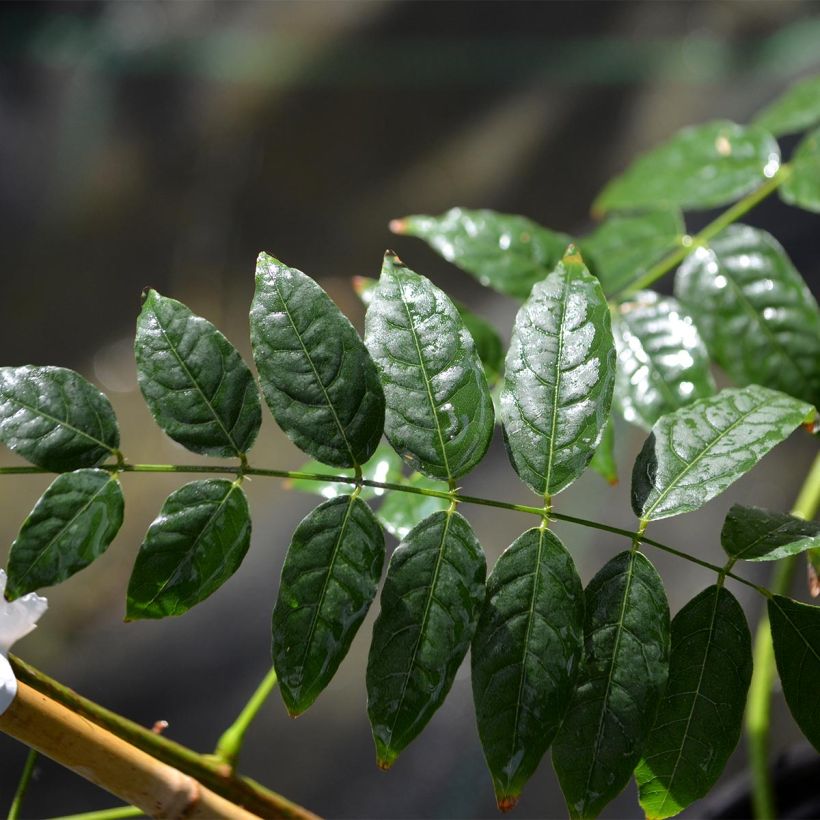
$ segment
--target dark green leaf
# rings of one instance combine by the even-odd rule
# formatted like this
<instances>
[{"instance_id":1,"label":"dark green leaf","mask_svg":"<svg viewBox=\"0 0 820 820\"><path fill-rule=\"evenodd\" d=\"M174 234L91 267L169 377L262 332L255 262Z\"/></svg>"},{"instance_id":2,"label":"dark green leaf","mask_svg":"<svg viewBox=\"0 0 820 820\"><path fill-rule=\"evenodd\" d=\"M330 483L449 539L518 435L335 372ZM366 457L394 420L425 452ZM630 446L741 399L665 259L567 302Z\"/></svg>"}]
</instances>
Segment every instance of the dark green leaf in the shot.
<instances>
[{"instance_id":1,"label":"dark green leaf","mask_svg":"<svg viewBox=\"0 0 820 820\"><path fill-rule=\"evenodd\" d=\"M711 241L710 248L699 248L682 264L677 274L675 288L677 297L694 319L714 360L739 384L762 384L813 403L820 401L820 313L814 298L777 241L765 231L735 224Z\"/></svg>"},{"instance_id":2,"label":"dark green leaf","mask_svg":"<svg viewBox=\"0 0 820 820\"><path fill-rule=\"evenodd\" d=\"M589 463L601 437L609 412L615 375L615 354L610 325L609 310L599 283L587 270L577 252L573 249L546 279L535 286L529 298L518 312L506 361L505 385L501 400L501 414L511 460L521 479L539 495L550 496L560 492L580 475Z\"/></svg>"},{"instance_id":3,"label":"dark green leaf","mask_svg":"<svg viewBox=\"0 0 820 820\"><path fill-rule=\"evenodd\" d=\"M400 544L392 555L380 601L381 611L375 623L367 670L368 710L380 768L389 768L401 752L422 730L449 692L455 674L469 647L484 598L486 566L483 553L467 521L457 512L437 512L420 522Z\"/></svg>"},{"instance_id":4,"label":"dark green leaf","mask_svg":"<svg viewBox=\"0 0 820 820\"><path fill-rule=\"evenodd\" d=\"M54 472L64 472L84 467L93 467L110 455L116 455L119 444L119 431L113 408L105 395L74 371L58 367L0 367L0 441L35 465Z\"/></svg>"},{"instance_id":5,"label":"dark green leaf","mask_svg":"<svg viewBox=\"0 0 820 820\"><path fill-rule=\"evenodd\" d=\"M814 411L809 405L773 390L753 385L744 388L723 390L715 396L700 400L660 418L655 424L635 463L632 478L632 506L635 514L645 520L655 520L695 510L719 494L754 466L769 450L782 441Z\"/></svg>"},{"instance_id":6,"label":"dark green leaf","mask_svg":"<svg viewBox=\"0 0 820 820\"><path fill-rule=\"evenodd\" d=\"M454 208L439 217L416 215L391 222L391 228L395 233L422 238L444 258L475 277L482 284L504 294L522 299L527 297L533 285L544 278L560 259L571 240L567 235L544 228L522 216L503 214L488 210L472 210Z\"/></svg>"},{"instance_id":7,"label":"dark green leaf","mask_svg":"<svg viewBox=\"0 0 820 820\"><path fill-rule=\"evenodd\" d=\"M581 241L581 249L593 272L599 279L606 294L619 292L648 270L654 262L678 247L686 230L680 212L674 209L661 209L638 215L613 214L588 237Z\"/></svg>"},{"instance_id":8,"label":"dark green leaf","mask_svg":"<svg viewBox=\"0 0 820 820\"><path fill-rule=\"evenodd\" d=\"M254 356L265 398L277 422L298 447L324 463L340 467L354 467L365 463L376 449L383 431L384 398L375 367L356 331L320 286L302 272L288 267L263 252L257 261L256 290L251 309L251 337Z\"/></svg>"},{"instance_id":9,"label":"dark green leaf","mask_svg":"<svg viewBox=\"0 0 820 820\"><path fill-rule=\"evenodd\" d=\"M820 212L820 130L816 130L805 136L800 143L792 156L790 173L779 189L780 196L787 203L814 212Z\"/></svg>"},{"instance_id":10,"label":"dark green leaf","mask_svg":"<svg viewBox=\"0 0 820 820\"><path fill-rule=\"evenodd\" d=\"M553 748L553 762L572 817L593 817L624 788L641 755L667 682L669 653L669 611L662 583L652 564L640 552L624 552L612 559L594 577L586 591L585 653L577 687Z\"/></svg>"},{"instance_id":11,"label":"dark green leaf","mask_svg":"<svg viewBox=\"0 0 820 820\"><path fill-rule=\"evenodd\" d=\"M39 500L23 524L9 554L7 594L11 600L33 590L59 583L83 569L103 554L118 532L123 520L123 496L118 480L103 470L83 469L58 476Z\"/></svg>"},{"instance_id":12,"label":"dark green leaf","mask_svg":"<svg viewBox=\"0 0 820 820\"><path fill-rule=\"evenodd\" d=\"M251 522L245 495L238 483L222 479L193 481L171 494L166 500L159 515L151 525L140 548L128 587L126 620L163 617L182 614L217 590L238 568L249 547L251 530Z\"/></svg>"},{"instance_id":13,"label":"dark green leaf","mask_svg":"<svg viewBox=\"0 0 820 820\"><path fill-rule=\"evenodd\" d=\"M721 544L728 555L737 560L764 561L776 560L814 548L820 548L820 523L801 519L790 515L772 512L764 509L736 504L729 510L721 532Z\"/></svg>"},{"instance_id":14,"label":"dark green leaf","mask_svg":"<svg viewBox=\"0 0 820 820\"><path fill-rule=\"evenodd\" d=\"M251 373L232 344L208 321L194 314L184 304L149 290L137 322L135 349L139 385L151 412L160 427L172 438L193 452L222 457L241 456L252 446L261 424L261 410L257 388Z\"/></svg>"},{"instance_id":15,"label":"dark green leaf","mask_svg":"<svg viewBox=\"0 0 820 820\"><path fill-rule=\"evenodd\" d=\"M521 535L500 557L487 581L487 595L472 644L472 683L479 733L493 781L498 807L506 811L514 806L522 790L555 736L573 691L583 645L584 593L572 559L558 538L547 529L533 528Z\"/></svg>"},{"instance_id":16,"label":"dark green leaf","mask_svg":"<svg viewBox=\"0 0 820 820\"><path fill-rule=\"evenodd\" d=\"M606 480L609 484L615 486L618 482L617 465L616 465L614 448L615 444L614 424L611 415L607 421L600 441L588 466Z\"/></svg>"},{"instance_id":17,"label":"dark green leaf","mask_svg":"<svg viewBox=\"0 0 820 820\"><path fill-rule=\"evenodd\" d=\"M618 356L618 366L614 393L616 404L627 421L648 429L663 415L698 399L715 394L715 386L710 372L707 352L693 321L674 299L660 296L653 291L641 291L628 301L621 303L613 314L612 330Z\"/></svg>"},{"instance_id":18,"label":"dark green leaf","mask_svg":"<svg viewBox=\"0 0 820 820\"><path fill-rule=\"evenodd\" d=\"M775 594L767 603L776 661L786 701L795 720L803 733L816 749L820 752L820 710L818 706L817 688L820 677L820 607L806 605Z\"/></svg>"},{"instance_id":19,"label":"dark green leaf","mask_svg":"<svg viewBox=\"0 0 820 820\"><path fill-rule=\"evenodd\" d=\"M780 166L779 147L770 134L758 126L743 126L724 120L719 120L681 130L666 142L638 158L621 176L617 177L606 186L593 206L597 212L663 207L678 207L684 209L705 209L723 205L741 197L775 174Z\"/></svg>"},{"instance_id":20,"label":"dark green leaf","mask_svg":"<svg viewBox=\"0 0 820 820\"><path fill-rule=\"evenodd\" d=\"M753 122L777 136L801 131L820 123L820 76L813 76L798 81L772 103L757 114Z\"/></svg>"},{"instance_id":21,"label":"dark green leaf","mask_svg":"<svg viewBox=\"0 0 820 820\"><path fill-rule=\"evenodd\" d=\"M446 509L449 503L445 498L397 491L387 491L383 502L377 512L377 516L387 531L396 538L403 539L418 522L437 511ZM412 488L427 489L447 492L447 485L428 478L419 473L415 472L399 483Z\"/></svg>"},{"instance_id":22,"label":"dark green leaf","mask_svg":"<svg viewBox=\"0 0 820 820\"><path fill-rule=\"evenodd\" d=\"M445 294L428 280L405 267L394 255L387 253L380 281L366 314L366 343L379 369L386 397L385 434L395 449L418 470L433 478L453 480L469 472L484 456L492 436L494 415L489 389L473 341L454 305Z\"/></svg>"},{"instance_id":23,"label":"dark green leaf","mask_svg":"<svg viewBox=\"0 0 820 820\"><path fill-rule=\"evenodd\" d=\"M308 708L330 681L344 658L373 600L384 562L385 548L381 527L367 504L348 494L321 504L301 522L294 533L283 567L280 586L272 621L274 664L285 703L290 714L296 717Z\"/></svg>"},{"instance_id":24,"label":"dark green leaf","mask_svg":"<svg viewBox=\"0 0 820 820\"><path fill-rule=\"evenodd\" d=\"M716 782L740 737L746 698L752 674L751 637L742 608L732 594L722 587L711 586L692 599L672 620L670 670L666 692L657 712L656 721L635 774L640 793L640 802L648 820L659 820L675 815L708 792Z\"/></svg>"}]
</instances>

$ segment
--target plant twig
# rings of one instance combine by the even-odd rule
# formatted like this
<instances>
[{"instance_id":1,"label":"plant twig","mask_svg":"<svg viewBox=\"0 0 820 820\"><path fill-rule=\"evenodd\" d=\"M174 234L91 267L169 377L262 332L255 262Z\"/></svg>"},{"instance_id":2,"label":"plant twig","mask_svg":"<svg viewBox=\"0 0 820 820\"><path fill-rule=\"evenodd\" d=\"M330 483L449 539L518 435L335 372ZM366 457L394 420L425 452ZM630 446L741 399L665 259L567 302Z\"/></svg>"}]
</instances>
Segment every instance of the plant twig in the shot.
<instances>
[{"instance_id":1,"label":"plant twig","mask_svg":"<svg viewBox=\"0 0 820 820\"><path fill-rule=\"evenodd\" d=\"M131 806L123 806L114 808L71 815L52 818L51 820L124 820L135 817L143 817L144 813L139 808Z\"/></svg>"},{"instance_id":2,"label":"plant twig","mask_svg":"<svg viewBox=\"0 0 820 820\"><path fill-rule=\"evenodd\" d=\"M31 781L35 766L38 757L38 753L35 749L31 748L28 753L14 797L8 815L8 820L18 820L23 800L26 794Z\"/></svg>"}]
</instances>

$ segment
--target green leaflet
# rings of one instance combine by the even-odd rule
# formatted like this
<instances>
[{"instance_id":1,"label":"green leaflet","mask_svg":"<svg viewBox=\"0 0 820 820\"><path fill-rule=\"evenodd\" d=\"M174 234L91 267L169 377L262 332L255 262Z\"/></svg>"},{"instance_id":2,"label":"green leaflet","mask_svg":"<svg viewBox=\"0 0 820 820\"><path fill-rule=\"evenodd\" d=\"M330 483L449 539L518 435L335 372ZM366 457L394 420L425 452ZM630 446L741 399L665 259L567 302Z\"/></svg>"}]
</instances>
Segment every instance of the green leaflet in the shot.
<instances>
[{"instance_id":1,"label":"green leaflet","mask_svg":"<svg viewBox=\"0 0 820 820\"><path fill-rule=\"evenodd\" d=\"M781 165L778 145L768 132L756 125L744 126L725 120L718 120L700 125L682 129L665 143L641 156L622 174L607 184L592 207L598 212L664 207L676 207L684 209L704 209L723 205L741 197L775 174Z\"/></svg>"},{"instance_id":2,"label":"green leaflet","mask_svg":"<svg viewBox=\"0 0 820 820\"><path fill-rule=\"evenodd\" d=\"M623 552L607 563L592 580L586 590L585 653L577 687L553 747L553 763L572 817L595 817L626 785L641 755L667 682L669 651L669 610L661 580L651 563L640 552Z\"/></svg>"},{"instance_id":3,"label":"green leaflet","mask_svg":"<svg viewBox=\"0 0 820 820\"><path fill-rule=\"evenodd\" d=\"M7 594L10 600L42 587L54 585L70 577L90 564L105 552L122 525L124 503L120 484L115 476L99 469L83 469L58 476L39 500L23 524L9 554Z\"/></svg>"},{"instance_id":4,"label":"green leaflet","mask_svg":"<svg viewBox=\"0 0 820 820\"><path fill-rule=\"evenodd\" d=\"M550 530L535 528L526 531L501 555L487 581L487 595L472 644L472 683L479 733L500 809L511 809L556 734L573 691L583 643L584 611L583 589L572 559L558 538Z\"/></svg>"},{"instance_id":5,"label":"green leaflet","mask_svg":"<svg viewBox=\"0 0 820 820\"><path fill-rule=\"evenodd\" d=\"M165 501L159 515L151 525L140 548L128 586L126 620L157 618L182 614L217 590L238 568L250 544L251 524L246 497L238 482L220 479L194 481L173 492Z\"/></svg>"},{"instance_id":6,"label":"green leaflet","mask_svg":"<svg viewBox=\"0 0 820 820\"><path fill-rule=\"evenodd\" d=\"M380 768L388 769L404 748L419 734L446 697L456 672L468 650L484 598L486 566L481 548L466 520L457 512L437 512L422 521L403 540L392 555L380 601L381 611L375 623L367 670L368 710Z\"/></svg>"},{"instance_id":7,"label":"green leaflet","mask_svg":"<svg viewBox=\"0 0 820 820\"><path fill-rule=\"evenodd\" d=\"M812 76L796 82L769 105L756 115L753 122L776 136L802 131L820 123L820 76Z\"/></svg>"},{"instance_id":8,"label":"green leaflet","mask_svg":"<svg viewBox=\"0 0 820 820\"><path fill-rule=\"evenodd\" d=\"M820 607L806 605L778 595L773 595L768 602L768 611L777 666L787 704L800 729L816 749L820 750L820 712L817 701L817 683L820 678Z\"/></svg>"},{"instance_id":9,"label":"green leaflet","mask_svg":"<svg viewBox=\"0 0 820 820\"><path fill-rule=\"evenodd\" d=\"M476 278L482 284L506 295L523 299L528 296L533 285L543 279L562 257L571 239L567 235L544 228L522 216L502 214L489 210L472 210L454 208L439 217L415 215L391 222L391 230L398 234L415 236L424 240L443 257Z\"/></svg>"},{"instance_id":10,"label":"green leaflet","mask_svg":"<svg viewBox=\"0 0 820 820\"><path fill-rule=\"evenodd\" d=\"M648 820L659 820L675 815L708 792L718 779L740 736L746 699L752 672L752 654L751 637L743 611L735 597L724 588L712 585L687 603L672 621L669 678L665 694L658 708L655 725L645 745L643 757L635 772L642 807Z\"/></svg>"},{"instance_id":11,"label":"green leaflet","mask_svg":"<svg viewBox=\"0 0 820 820\"><path fill-rule=\"evenodd\" d=\"M652 291L641 291L613 310L612 328L618 359L614 396L620 411L627 421L648 429L662 416L697 399L715 394L715 385L710 372L708 355L694 322L674 299L662 296Z\"/></svg>"},{"instance_id":12,"label":"green leaflet","mask_svg":"<svg viewBox=\"0 0 820 820\"><path fill-rule=\"evenodd\" d=\"M283 567L278 596L272 619L273 659L284 701L292 717L304 712L328 684L346 655L375 595L384 562L385 546L381 527L367 504L352 495L344 495L325 502L308 514L295 530Z\"/></svg>"},{"instance_id":13,"label":"green leaflet","mask_svg":"<svg viewBox=\"0 0 820 820\"><path fill-rule=\"evenodd\" d=\"M729 510L721 531L721 545L728 555L736 560L765 561L776 560L814 548L820 548L820 523L800 519L790 515L772 512L756 507L746 507L735 503Z\"/></svg>"},{"instance_id":14,"label":"green leaflet","mask_svg":"<svg viewBox=\"0 0 820 820\"><path fill-rule=\"evenodd\" d=\"M813 403L820 402L820 312L811 293L777 241L763 230L734 224L711 241L710 247L699 248L684 261L676 276L675 291L678 298L694 319L714 360L739 384L762 384Z\"/></svg>"},{"instance_id":15,"label":"green leaflet","mask_svg":"<svg viewBox=\"0 0 820 820\"><path fill-rule=\"evenodd\" d=\"M93 467L110 455L118 456L119 430L114 412L108 398L76 372L58 367L21 366L0 368L0 441L35 465L54 472L65 472L84 467Z\"/></svg>"},{"instance_id":16,"label":"green leaflet","mask_svg":"<svg viewBox=\"0 0 820 820\"><path fill-rule=\"evenodd\" d=\"M814 411L809 405L773 390L753 385L744 388L725 389L715 396L700 400L662 417L656 422L635 463L632 476L632 509L643 520L655 520L696 510L720 493L753 467L769 450L782 441Z\"/></svg>"},{"instance_id":17,"label":"green leaflet","mask_svg":"<svg viewBox=\"0 0 820 820\"><path fill-rule=\"evenodd\" d=\"M490 394L473 340L450 299L428 280L407 268L389 252L385 257L380 281L366 314L366 344L379 369L386 400L385 435L399 454L425 475L444 480L454 480L470 471L484 456L492 437L494 414Z\"/></svg>"},{"instance_id":18,"label":"green leaflet","mask_svg":"<svg viewBox=\"0 0 820 820\"><path fill-rule=\"evenodd\" d=\"M437 511L446 509L449 503L446 498L393 491L387 491L383 502L377 511L377 516L387 532L399 539L403 539L418 522ZM447 492L447 485L429 478L415 471L406 478L402 478L399 483L409 487Z\"/></svg>"},{"instance_id":19,"label":"green leaflet","mask_svg":"<svg viewBox=\"0 0 820 820\"><path fill-rule=\"evenodd\" d=\"M791 159L791 172L779 189L779 196L787 203L814 212L820 212L820 128L806 135L797 147Z\"/></svg>"},{"instance_id":20,"label":"green leaflet","mask_svg":"<svg viewBox=\"0 0 820 820\"><path fill-rule=\"evenodd\" d=\"M257 259L256 288L250 314L251 336L254 357L266 401L277 422L298 447L323 463L339 467L355 467L365 463L376 449L383 430L384 398L375 367L355 329L320 286L302 272L284 265L264 252Z\"/></svg>"},{"instance_id":21,"label":"green leaflet","mask_svg":"<svg viewBox=\"0 0 820 820\"><path fill-rule=\"evenodd\" d=\"M613 486L618 483L618 476L614 450L615 441L614 425L611 414L605 426L601 439L588 466Z\"/></svg>"},{"instance_id":22,"label":"green leaflet","mask_svg":"<svg viewBox=\"0 0 820 820\"><path fill-rule=\"evenodd\" d=\"M606 294L611 295L625 289L662 257L676 248L686 231L681 212L675 209L660 209L637 215L625 214L613 214L590 235L581 241L581 250L592 271L599 279Z\"/></svg>"},{"instance_id":23,"label":"green leaflet","mask_svg":"<svg viewBox=\"0 0 820 820\"><path fill-rule=\"evenodd\" d=\"M561 491L582 473L591 459L601 437L609 412L615 375L615 352L611 333L609 311L599 283L587 270L577 252L573 248L550 275L534 287L529 298L518 312L506 361L505 384L501 399L501 415L511 461L521 479L538 495L551 496Z\"/></svg>"},{"instance_id":24,"label":"green leaflet","mask_svg":"<svg viewBox=\"0 0 820 820\"><path fill-rule=\"evenodd\" d=\"M261 423L261 410L257 388L251 373L232 344L208 321L194 314L182 303L149 290L137 321L135 352L139 385L154 418L166 434L193 452L212 456L241 457L253 444Z\"/></svg>"}]
</instances>

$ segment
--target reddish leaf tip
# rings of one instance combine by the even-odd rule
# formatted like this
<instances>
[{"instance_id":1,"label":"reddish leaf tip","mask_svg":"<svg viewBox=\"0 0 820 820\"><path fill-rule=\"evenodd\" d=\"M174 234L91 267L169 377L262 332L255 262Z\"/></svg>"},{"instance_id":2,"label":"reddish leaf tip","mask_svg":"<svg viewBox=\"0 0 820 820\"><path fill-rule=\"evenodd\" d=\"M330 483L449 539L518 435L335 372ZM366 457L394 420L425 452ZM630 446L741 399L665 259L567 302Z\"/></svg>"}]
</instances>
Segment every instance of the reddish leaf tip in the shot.
<instances>
[{"instance_id":1,"label":"reddish leaf tip","mask_svg":"<svg viewBox=\"0 0 820 820\"><path fill-rule=\"evenodd\" d=\"M402 218L403 219L394 219L389 222L389 230L395 234L402 235L406 232L407 226L407 220Z\"/></svg>"},{"instance_id":2,"label":"reddish leaf tip","mask_svg":"<svg viewBox=\"0 0 820 820\"><path fill-rule=\"evenodd\" d=\"M508 795L503 796L497 796L497 804L498 808L502 813L506 813L513 809L517 804L519 800L519 796Z\"/></svg>"}]
</instances>

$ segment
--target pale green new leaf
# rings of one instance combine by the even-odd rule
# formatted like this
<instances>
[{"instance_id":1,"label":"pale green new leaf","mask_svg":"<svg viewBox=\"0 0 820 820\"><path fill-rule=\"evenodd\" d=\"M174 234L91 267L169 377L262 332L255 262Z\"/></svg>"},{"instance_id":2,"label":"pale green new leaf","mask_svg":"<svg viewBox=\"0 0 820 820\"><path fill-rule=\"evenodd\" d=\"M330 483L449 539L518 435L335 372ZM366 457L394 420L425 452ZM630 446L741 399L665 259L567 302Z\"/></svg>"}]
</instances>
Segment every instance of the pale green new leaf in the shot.
<instances>
[{"instance_id":1,"label":"pale green new leaf","mask_svg":"<svg viewBox=\"0 0 820 820\"><path fill-rule=\"evenodd\" d=\"M789 515L770 511L756 507L748 507L736 504L729 510L721 530L721 544L728 555L736 560L765 561L777 560L815 548L820 548L820 522L808 521Z\"/></svg>"},{"instance_id":2,"label":"pale green new leaf","mask_svg":"<svg viewBox=\"0 0 820 820\"><path fill-rule=\"evenodd\" d=\"M376 515L388 533L399 539L403 539L418 522L435 512L446 509L450 502L443 497L397 491L386 491L384 499ZM416 489L435 490L441 492L448 492L447 484L429 478L417 472L413 473L399 482L404 486Z\"/></svg>"},{"instance_id":3,"label":"pale green new leaf","mask_svg":"<svg viewBox=\"0 0 820 820\"><path fill-rule=\"evenodd\" d=\"M820 76L811 76L795 83L755 116L754 122L776 136L798 132L812 127L820 123Z\"/></svg>"},{"instance_id":4,"label":"pale green new leaf","mask_svg":"<svg viewBox=\"0 0 820 820\"><path fill-rule=\"evenodd\" d=\"M611 414L605 426L601 439L589 464L590 469L592 469L613 486L618 483L617 465L615 459L615 436L614 425Z\"/></svg>"},{"instance_id":5,"label":"pale green new leaf","mask_svg":"<svg viewBox=\"0 0 820 820\"><path fill-rule=\"evenodd\" d=\"M820 128L806 135L797 147L791 158L791 169L789 175L779 189L780 197L787 203L814 212L820 212Z\"/></svg>"}]
</instances>

